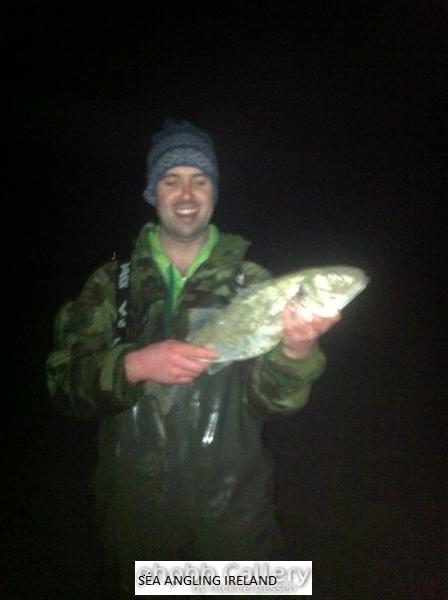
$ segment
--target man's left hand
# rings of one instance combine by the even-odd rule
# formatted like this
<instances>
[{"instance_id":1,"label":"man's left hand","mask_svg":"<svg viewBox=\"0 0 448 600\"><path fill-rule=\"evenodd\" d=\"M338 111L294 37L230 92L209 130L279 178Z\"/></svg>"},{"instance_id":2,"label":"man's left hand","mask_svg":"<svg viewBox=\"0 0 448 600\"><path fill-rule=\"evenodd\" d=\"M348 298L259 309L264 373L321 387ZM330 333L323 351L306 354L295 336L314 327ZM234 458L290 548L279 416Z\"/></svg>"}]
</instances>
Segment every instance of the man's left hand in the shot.
<instances>
[{"instance_id":1,"label":"man's left hand","mask_svg":"<svg viewBox=\"0 0 448 600\"><path fill-rule=\"evenodd\" d=\"M298 301L292 300L288 304L282 313L282 317L284 328L282 343L282 350L284 354L290 358L303 359L308 357L317 340L341 319L341 314L338 312L335 316L329 317L322 317L311 313L302 307Z\"/></svg>"}]
</instances>

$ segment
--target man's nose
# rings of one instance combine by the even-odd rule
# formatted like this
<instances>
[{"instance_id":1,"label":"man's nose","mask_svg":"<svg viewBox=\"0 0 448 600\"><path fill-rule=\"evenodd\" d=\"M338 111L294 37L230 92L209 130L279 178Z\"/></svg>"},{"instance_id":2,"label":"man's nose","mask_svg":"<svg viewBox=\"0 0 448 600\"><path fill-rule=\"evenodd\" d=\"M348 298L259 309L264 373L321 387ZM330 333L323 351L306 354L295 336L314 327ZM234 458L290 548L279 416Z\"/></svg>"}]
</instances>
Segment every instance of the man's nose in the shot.
<instances>
[{"instance_id":1,"label":"man's nose","mask_svg":"<svg viewBox=\"0 0 448 600\"><path fill-rule=\"evenodd\" d=\"M183 199L187 199L191 198L192 194L192 185L190 181L187 181L182 184L182 197Z\"/></svg>"}]
</instances>

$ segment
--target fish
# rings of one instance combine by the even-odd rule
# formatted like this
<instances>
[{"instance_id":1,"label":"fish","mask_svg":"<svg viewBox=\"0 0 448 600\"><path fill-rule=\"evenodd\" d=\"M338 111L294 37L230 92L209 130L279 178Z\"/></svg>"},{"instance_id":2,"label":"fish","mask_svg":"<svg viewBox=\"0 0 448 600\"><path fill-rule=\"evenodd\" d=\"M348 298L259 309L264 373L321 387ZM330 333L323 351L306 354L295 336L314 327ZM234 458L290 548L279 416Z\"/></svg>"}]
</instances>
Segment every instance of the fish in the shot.
<instances>
[{"instance_id":1,"label":"fish","mask_svg":"<svg viewBox=\"0 0 448 600\"><path fill-rule=\"evenodd\" d=\"M351 266L337 265L302 269L282 276L268 279L263 283L241 288L228 305L220 310L199 308L190 310L190 332L186 341L198 346L202 346L215 350L219 355L210 365L207 372L210 376L231 363L257 357L270 351L280 342L283 334L282 312L291 300L296 299L299 312L306 320L311 321L314 314L325 318L334 316L345 307L366 288L370 280L364 270ZM175 389L183 386L163 386L165 390L160 390L160 385L147 382L147 392L151 391L161 399L161 410L164 415L169 411L176 396Z\"/></svg>"},{"instance_id":2,"label":"fish","mask_svg":"<svg viewBox=\"0 0 448 600\"><path fill-rule=\"evenodd\" d=\"M192 344L213 349L219 353L219 357L212 362L216 363L227 363L252 358L268 352L278 344L282 336L283 330L282 320L280 315L290 300L297 298L299 305L300 313L306 320L311 321L314 315L325 317L333 317L364 290L370 280L363 270L347 266L326 266L305 269L276 278L272 278L261 284L243 288L227 306L210 318L202 317L203 325L191 333L188 339ZM208 309L192 309L192 321L196 321L195 312Z\"/></svg>"}]
</instances>

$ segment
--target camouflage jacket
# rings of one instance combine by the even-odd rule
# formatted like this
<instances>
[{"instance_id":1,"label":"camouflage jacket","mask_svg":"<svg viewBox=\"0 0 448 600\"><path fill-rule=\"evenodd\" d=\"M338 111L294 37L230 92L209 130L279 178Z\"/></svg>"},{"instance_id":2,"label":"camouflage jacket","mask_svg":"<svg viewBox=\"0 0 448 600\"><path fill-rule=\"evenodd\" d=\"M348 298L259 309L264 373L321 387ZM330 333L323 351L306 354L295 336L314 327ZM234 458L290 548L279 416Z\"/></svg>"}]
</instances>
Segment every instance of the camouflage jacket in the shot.
<instances>
[{"instance_id":1,"label":"camouflage jacket","mask_svg":"<svg viewBox=\"0 0 448 600\"><path fill-rule=\"evenodd\" d=\"M85 418L99 418L128 409L137 402L142 393L142 386L133 387L127 384L124 374L123 358L128 352L163 339L163 324L164 285L160 274L151 257L147 241L149 229L155 226L150 223L144 226L137 240L132 257L132 268L128 341L112 349L112 342L116 320L116 261L111 261L95 272L85 285L79 298L64 305L56 317L55 326L55 350L47 360L48 386L58 408L65 414ZM277 348L260 358L250 361L250 374L242 399L250 408L251 412L262 418L287 414L301 408L308 399L311 382L322 374L325 364L325 356L318 350L306 360L291 360ZM242 260L250 244L238 236L222 234L210 258L186 284L181 300L174 316L172 338L183 339L187 334L189 307L218 308L226 305L235 293L236 279L244 275L244 287L270 278L268 271L251 262Z\"/></svg>"},{"instance_id":2,"label":"camouflage jacket","mask_svg":"<svg viewBox=\"0 0 448 600\"><path fill-rule=\"evenodd\" d=\"M149 251L148 230L155 225L146 224L138 238L132 257L128 341L112 347L116 318L116 262L110 262L95 272L87 282L78 299L65 305L56 318L54 352L47 358L48 387L59 410L68 415L99 419L99 458L96 483L98 516L104 542L129 565L138 556L154 556L158 559L188 558L220 560L266 558L274 529L273 460L262 444L263 420L293 413L303 407L309 396L311 382L323 372L325 359L319 349L307 360L290 360L278 348L256 359L236 362L212 375L204 373L188 386L178 386L182 391L168 414L162 414L156 398L145 390L145 383L129 386L124 375L123 357L128 352L163 339L164 283ZM243 259L249 243L239 237L222 233L211 254L186 283L172 320L172 338L184 339L187 333L189 308L218 308L227 304L244 276L244 286L259 282L269 277L269 272Z\"/></svg>"}]
</instances>

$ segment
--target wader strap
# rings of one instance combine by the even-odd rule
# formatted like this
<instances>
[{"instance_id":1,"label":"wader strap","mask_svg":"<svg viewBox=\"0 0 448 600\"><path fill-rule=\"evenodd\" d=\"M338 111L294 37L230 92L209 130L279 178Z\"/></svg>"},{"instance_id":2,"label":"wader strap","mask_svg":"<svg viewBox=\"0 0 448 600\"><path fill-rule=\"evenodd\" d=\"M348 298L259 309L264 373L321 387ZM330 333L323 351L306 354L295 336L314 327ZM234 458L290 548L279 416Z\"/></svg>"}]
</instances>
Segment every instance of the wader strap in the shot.
<instances>
[{"instance_id":1,"label":"wader strap","mask_svg":"<svg viewBox=\"0 0 448 600\"><path fill-rule=\"evenodd\" d=\"M128 315L128 308L131 268L131 261L127 262L120 262L117 264L116 279L116 296L117 316L115 328L115 335L111 346L114 347L121 342L125 342L127 337Z\"/></svg>"},{"instance_id":2,"label":"wader strap","mask_svg":"<svg viewBox=\"0 0 448 600\"><path fill-rule=\"evenodd\" d=\"M172 264L170 264L168 274L168 285L165 286L164 318L164 339L169 339L172 335L172 327L174 307L174 268Z\"/></svg>"}]
</instances>

